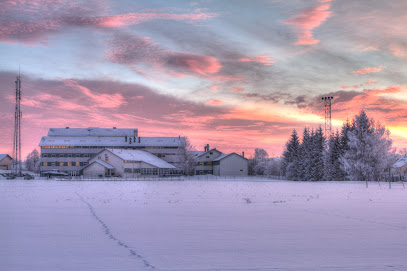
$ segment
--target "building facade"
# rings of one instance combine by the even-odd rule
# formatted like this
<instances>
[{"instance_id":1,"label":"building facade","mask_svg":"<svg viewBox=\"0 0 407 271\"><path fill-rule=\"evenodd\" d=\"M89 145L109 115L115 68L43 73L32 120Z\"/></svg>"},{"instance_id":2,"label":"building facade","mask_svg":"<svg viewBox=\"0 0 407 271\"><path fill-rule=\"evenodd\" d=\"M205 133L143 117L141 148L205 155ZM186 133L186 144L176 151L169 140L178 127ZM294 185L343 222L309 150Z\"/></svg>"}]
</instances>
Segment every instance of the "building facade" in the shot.
<instances>
[{"instance_id":1,"label":"building facade","mask_svg":"<svg viewBox=\"0 0 407 271\"><path fill-rule=\"evenodd\" d=\"M113 176L131 178L131 177L148 176L154 176L173 175L177 170L174 166L168 163L154 155L148 152L140 150L106 149L97 154L89 160L89 164L83 168L83 177L98 177Z\"/></svg>"},{"instance_id":2,"label":"building facade","mask_svg":"<svg viewBox=\"0 0 407 271\"><path fill-rule=\"evenodd\" d=\"M6 154L0 154L0 170L11 170L12 164L12 160L13 160L10 155Z\"/></svg>"},{"instance_id":3,"label":"building facade","mask_svg":"<svg viewBox=\"0 0 407 271\"><path fill-rule=\"evenodd\" d=\"M180 164L181 158L179 149L185 139L184 137L140 137L137 129L99 128L100 127L78 128L67 128L50 128L47 136L42 137L39 145L41 148L41 157L40 172L45 172L55 170L73 175L81 175L84 167L89 165L89 160L105 149L130 150L142 150L148 152L170 164L177 168L181 168Z\"/></svg>"}]
</instances>

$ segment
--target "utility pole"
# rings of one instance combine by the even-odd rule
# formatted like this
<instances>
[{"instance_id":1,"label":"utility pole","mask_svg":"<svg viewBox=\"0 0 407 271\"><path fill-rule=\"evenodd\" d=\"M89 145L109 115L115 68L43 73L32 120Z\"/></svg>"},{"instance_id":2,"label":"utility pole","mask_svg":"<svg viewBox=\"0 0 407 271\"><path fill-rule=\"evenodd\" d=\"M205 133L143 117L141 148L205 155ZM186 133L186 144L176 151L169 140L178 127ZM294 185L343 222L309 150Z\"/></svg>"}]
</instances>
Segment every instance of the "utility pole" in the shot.
<instances>
[{"instance_id":1,"label":"utility pole","mask_svg":"<svg viewBox=\"0 0 407 271\"><path fill-rule=\"evenodd\" d=\"M325 118L325 136L327 136L327 137L332 135L331 115L331 102L333 99L333 97L322 97L322 100L324 100Z\"/></svg>"},{"instance_id":2,"label":"utility pole","mask_svg":"<svg viewBox=\"0 0 407 271\"><path fill-rule=\"evenodd\" d=\"M16 87L16 91L15 114L14 132L13 147L13 154L12 171L13 175L20 177L22 176L22 168L21 145L21 123L22 113L20 108L21 94L21 89L20 70L19 73L15 82Z\"/></svg>"}]
</instances>

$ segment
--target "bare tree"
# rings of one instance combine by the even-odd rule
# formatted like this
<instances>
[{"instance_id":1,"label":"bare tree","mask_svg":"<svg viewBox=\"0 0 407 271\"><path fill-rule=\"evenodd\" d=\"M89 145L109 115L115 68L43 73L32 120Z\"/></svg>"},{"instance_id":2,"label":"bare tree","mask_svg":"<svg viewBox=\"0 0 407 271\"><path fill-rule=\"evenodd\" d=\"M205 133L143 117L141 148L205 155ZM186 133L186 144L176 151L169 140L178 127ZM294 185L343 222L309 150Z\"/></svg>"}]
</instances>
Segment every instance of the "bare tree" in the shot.
<instances>
[{"instance_id":1,"label":"bare tree","mask_svg":"<svg viewBox=\"0 0 407 271\"><path fill-rule=\"evenodd\" d=\"M184 174L188 176L194 174L194 169L196 162L195 156L192 151L196 149L195 148L191 143L188 137L183 137L185 138L181 138L181 141L178 149L179 151L179 164L180 168L184 173Z\"/></svg>"},{"instance_id":2,"label":"bare tree","mask_svg":"<svg viewBox=\"0 0 407 271\"><path fill-rule=\"evenodd\" d=\"M34 149L33 151L28 154L25 162L26 168L29 172L30 171L38 173L39 172L40 164L40 157L39 153L37 149Z\"/></svg>"}]
</instances>

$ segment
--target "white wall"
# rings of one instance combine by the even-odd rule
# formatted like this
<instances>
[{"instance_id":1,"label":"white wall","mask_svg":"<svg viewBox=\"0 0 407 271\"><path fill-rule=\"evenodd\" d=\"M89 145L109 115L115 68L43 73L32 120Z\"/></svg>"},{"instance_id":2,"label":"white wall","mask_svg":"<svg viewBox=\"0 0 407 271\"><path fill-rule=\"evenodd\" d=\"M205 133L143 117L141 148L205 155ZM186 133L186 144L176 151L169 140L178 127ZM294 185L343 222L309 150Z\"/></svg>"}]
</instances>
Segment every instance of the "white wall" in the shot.
<instances>
[{"instance_id":1,"label":"white wall","mask_svg":"<svg viewBox=\"0 0 407 271\"><path fill-rule=\"evenodd\" d=\"M219 167L219 166L214 166L214 174L216 174L218 170L220 176L247 176L248 174L248 160L236 154L232 154L220 160L220 170L216 168Z\"/></svg>"}]
</instances>

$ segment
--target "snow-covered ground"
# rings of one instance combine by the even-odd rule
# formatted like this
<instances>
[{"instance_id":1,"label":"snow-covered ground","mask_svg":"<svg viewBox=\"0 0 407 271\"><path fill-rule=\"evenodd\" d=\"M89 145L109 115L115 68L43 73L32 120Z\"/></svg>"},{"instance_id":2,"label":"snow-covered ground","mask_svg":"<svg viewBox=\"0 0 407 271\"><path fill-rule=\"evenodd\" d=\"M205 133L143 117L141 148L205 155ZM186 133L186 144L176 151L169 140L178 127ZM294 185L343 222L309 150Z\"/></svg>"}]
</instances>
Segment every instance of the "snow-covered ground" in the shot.
<instances>
[{"instance_id":1,"label":"snow-covered ground","mask_svg":"<svg viewBox=\"0 0 407 271\"><path fill-rule=\"evenodd\" d=\"M315 183L282 181L252 182L246 180L220 181L190 181L122 182L31 180L0 180L0 270L237 270L407 270L407 191L401 183L393 183L390 190L387 184L370 183L368 189L363 182L321 182Z\"/></svg>"}]
</instances>

